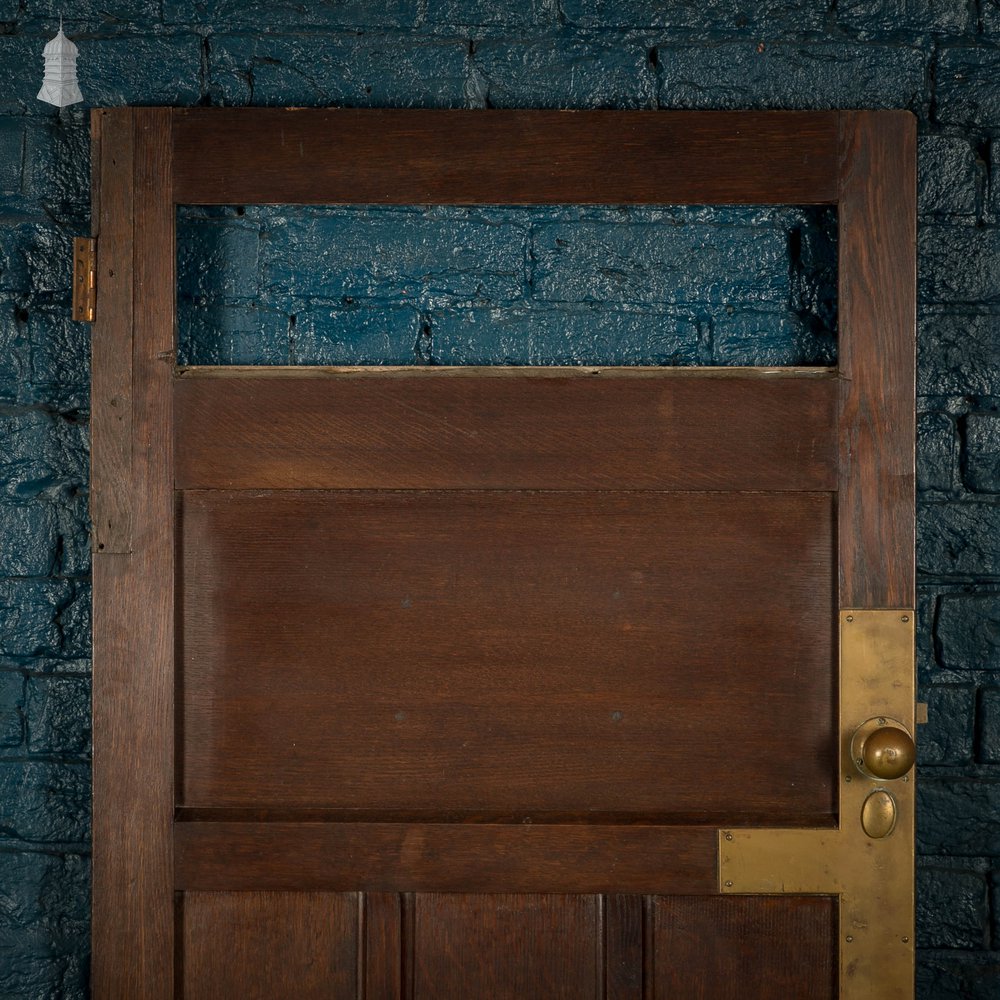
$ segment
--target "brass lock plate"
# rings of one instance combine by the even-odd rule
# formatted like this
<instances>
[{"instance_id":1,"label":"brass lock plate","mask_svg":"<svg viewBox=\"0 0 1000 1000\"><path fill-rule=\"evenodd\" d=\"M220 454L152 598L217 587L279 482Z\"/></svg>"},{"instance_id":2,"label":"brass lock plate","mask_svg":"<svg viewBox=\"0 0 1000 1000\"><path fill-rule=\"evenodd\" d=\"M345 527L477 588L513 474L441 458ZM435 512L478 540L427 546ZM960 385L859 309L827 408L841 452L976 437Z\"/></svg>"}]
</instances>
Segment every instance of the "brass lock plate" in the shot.
<instances>
[{"instance_id":1,"label":"brass lock plate","mask_svg":"<svg viewBox=\"0 0 1000 1000\"><path fill-rule=\"evenodd\" d=\"M840 804L838 829L733 829L719 831L719 891L732 894L780 893L837 895L839 899L840 997L844 1000L912 1000L914 988L914 782L912 772L889 782L858 772L852 753L852 738L867 720L882 717L896 721L911 735L914 730L914 613L905 610L844 610L840 616ZM873 838L863 827L863 814L872 794L885 791L893 801L895 813L890 831Z\"/></svg>"}]
</instances>

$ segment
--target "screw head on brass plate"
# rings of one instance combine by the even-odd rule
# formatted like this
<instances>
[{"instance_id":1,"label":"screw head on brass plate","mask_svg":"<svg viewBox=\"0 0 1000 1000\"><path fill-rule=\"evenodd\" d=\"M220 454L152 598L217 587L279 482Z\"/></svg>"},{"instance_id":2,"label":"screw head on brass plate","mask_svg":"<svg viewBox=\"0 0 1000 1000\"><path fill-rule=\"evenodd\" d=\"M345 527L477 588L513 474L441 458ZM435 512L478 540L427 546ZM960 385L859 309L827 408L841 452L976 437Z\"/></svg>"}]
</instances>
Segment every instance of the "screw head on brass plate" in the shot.
<instances>
[{"instance_id":1,"label":"screw head on brass plate","mask_svg":"<svg viewBox=\"0 0 1000 1000\"><path fill-rule=\"evenodd\" d=\"M860 771L868 776L884 780L897 779L908 773L915 763L915 748L912 738L900 722L890 719L870 719L857 729L852 740L852 755Z\"/></svg>"}]
</instances>

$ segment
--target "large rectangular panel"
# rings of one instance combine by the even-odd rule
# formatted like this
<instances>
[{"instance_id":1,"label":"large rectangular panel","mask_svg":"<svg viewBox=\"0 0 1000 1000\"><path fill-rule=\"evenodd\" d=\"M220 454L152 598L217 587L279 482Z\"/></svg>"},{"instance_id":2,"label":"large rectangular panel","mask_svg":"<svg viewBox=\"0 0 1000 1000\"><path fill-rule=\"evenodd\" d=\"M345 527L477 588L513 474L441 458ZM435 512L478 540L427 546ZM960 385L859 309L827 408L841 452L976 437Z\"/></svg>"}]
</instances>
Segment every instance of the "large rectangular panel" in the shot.
<instances>
[{"instance_id":1,"label":"large rectangular panel","mask_svg":"<svg viewBox=\"0 0 1000 1000\"><path fill-rule=\"evenodd\" d=\"M399 204L688 203L832 204L837 198L837 112L512 111L215 108L181 110L174 113L174 199L179 203L392 203Z\"/></svg>"},{"instance_id":2,"label":"large rectangular panel","mask_svg":"<svg viewBox=\"0 0 1000 1000\"><path fill-rule=\"evenodd\" d=\"M359 941L359 899L357 893L217 892L187 892L180 900L183 1000L354 1000L357 996Z\"/></svg>"},{"instance_id":3,"label":"large rectangular panel","mask_svg":"<svg viewBox=\"0 0 1000 1000\"><path fill-rule=\"evenodd\" d=\"M834 813L833 518L831 495L811 493L280 492L273 493L188 492L182 513L182 806L272 806L516 813L622 813L735 822L751 816L817 822ZM798 739L794 754L787 751L790 720Z\"/></svg>"},{"instance_id":4,"label":"large rectangular panel","mask_svg":"<svg viewBox=\"0 0 1000 1000\"><path fill-rule=\"evenodd\" d=\"M837 995L837 897L751 896L700 897L696 896L657 897L653 911L652 997L691 1000L805 1000L833 1000Z\"/></svg>"},{"instance_id":5,"label":"large rectangular panel","mask_svg":"<svg viewBox=\"0 0 1000 1000\"><path fill-rule=\"evenodd\" d=\"M175 383L177 441L176 485L180 488L385 488L680 489L835 490L837 380L826 371L771 373L750 369L704 372L655 369L432 369L390 371L195 369Z\"/></svg>"},{"instance_id":6,"label":"large rectangular panel","mask_svg":"<svg viewBox=\"0 0 1000 1000\"><path fill-rule=\"evenodd\" d=\"M713 893L717 887L717 831L707 827L660 827L641 824L624 825L455 822L451 823L293 822L229 822L195 821L175 825L176 888L190 890L328 890L477 892L506 891L589 892L615 889L627 892Z\"/></svg>"}]
</instances>

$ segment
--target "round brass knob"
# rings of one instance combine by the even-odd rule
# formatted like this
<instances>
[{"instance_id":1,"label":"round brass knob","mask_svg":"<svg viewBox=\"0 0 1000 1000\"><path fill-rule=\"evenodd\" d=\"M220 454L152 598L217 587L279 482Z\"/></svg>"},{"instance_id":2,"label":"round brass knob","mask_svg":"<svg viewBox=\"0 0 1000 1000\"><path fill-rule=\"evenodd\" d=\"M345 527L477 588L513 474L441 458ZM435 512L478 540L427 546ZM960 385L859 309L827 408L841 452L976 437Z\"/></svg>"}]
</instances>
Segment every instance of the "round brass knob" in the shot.
<instances>
[{"instance_id":1,"label":"round brass knob","mask_svg":"<svg viewBox=\"0 0 1000 1000\"><path fill-rule=\"evenodd\" d=\"M915 760L915 746L908 732L899 725L881 724L864 732L868 724L856 733L855 742L857 757L856 761L861 770L870 775L883 780L890 780L902 777L913 767Z\"/></svg>"}]
</instances>

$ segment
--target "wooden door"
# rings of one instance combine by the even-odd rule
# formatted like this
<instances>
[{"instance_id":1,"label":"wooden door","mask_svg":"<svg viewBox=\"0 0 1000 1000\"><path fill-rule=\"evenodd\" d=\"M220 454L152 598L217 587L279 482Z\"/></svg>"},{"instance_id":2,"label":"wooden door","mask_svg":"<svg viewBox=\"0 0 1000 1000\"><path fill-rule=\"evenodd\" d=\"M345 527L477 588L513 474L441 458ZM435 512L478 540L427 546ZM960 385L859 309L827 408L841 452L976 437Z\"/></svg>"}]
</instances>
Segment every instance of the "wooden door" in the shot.
<instances>
[{"instance_id":1,"label":"wooden door","mask_svg":"<svg viewBox=\"0 0 1000 1000\"><path fill-rule=\"evenodd\" d=\"M93 462L95 664L94 995L102 998L608 998L902 998L912 995L913 722L914 122L908 113L469 112L113 109L93 113L99 297L94 341ZM838 369L263 369L175 367L174 205L212 203L835 203L840 207Z\"/></svg>"}]
</instances>

